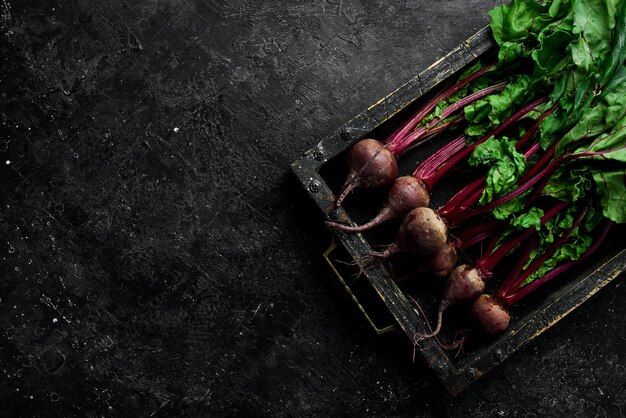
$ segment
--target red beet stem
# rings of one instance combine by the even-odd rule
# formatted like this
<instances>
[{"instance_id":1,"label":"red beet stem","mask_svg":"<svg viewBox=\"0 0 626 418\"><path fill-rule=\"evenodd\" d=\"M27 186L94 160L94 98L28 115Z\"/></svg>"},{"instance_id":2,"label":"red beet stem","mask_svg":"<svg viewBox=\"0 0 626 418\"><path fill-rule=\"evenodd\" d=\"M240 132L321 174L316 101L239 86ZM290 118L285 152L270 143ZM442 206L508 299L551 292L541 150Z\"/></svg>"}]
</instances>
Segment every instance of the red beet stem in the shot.
<instances>
[{"instance_id":1,"label":"red beet stem","mask_svg":"<svg viewBox=\"0 0 626 418\"><path fill-rule=\"evenodd\" d=\"M488 95L506 88L507 83L501 83L484 89L469 95L449 106L442 111L441 117L433 119L427 126L422 126L405 136L387 144L391 152L395 155L399 155L414 144L418 140L430 134L430 131L434 129L445 119L460 109ZM444 123L446 129L449 125L449 123Z\"/></svg>"},{"instance_id":2,"label":"red beet stem","mask_svg":"<svg viewBox=\"0 0 626 418\"><path fill-rule=\"evenodd\" d=\"M486 178L486 174L481 176L465 186L461 189L443 206L437 211L444 219L448 219L452 213L456 212L459 205L466 199L468 195L470 196L477 191L480 191L481 195L484 188L484 183Z\"/></svg>"},{"instance_id":3,"label":"red beet stem","mask_svg":"<svg viewBox=\"0 0 626 418\"><path fill-rule=\"evenodd\" d=\"M483 224L472 226L458 233L454 239L456 247L460 249L466 249L494 235L501 225L501 221L497 220L493 220Z\"/></svg>"},{"instance_id":4,"label":"red beet stem","mask_svg":"<svg viewBox=\"0 0 626 418\"><path fill-rule=\"evenodd\" d=\"M461 150L466 146L465 144L466 136L462 134L445 145L438 150L421 163L413 173L413 176L421 180L425 175L427 173L434 170Z\"/></svg>"},{"instance_id":5,"label":"red beet stem","mask_svg":"<svg viewBox=\"0 0 626 418\"><path fill-rule=\"evenodd\" d=\"M518 184L523 184L534 176L544 167L553 156L555 152L558 141L555 141L534 165L519 179Z\"/></svg>"},{"instance_id":6,"label":"red beet stem","mask_svg":"<svg viewBox=\"0 0 626 418\"><path fill-rule=\"evenodd\" d=\"M530 190L535 184L542 180L550 177L558 167L562 160L560 157L559 159L555 160L533 177L523 184L511 192L483 206L457 214L453 220L447 219L448 223L455 224L460 223L474 216L488 212L494 208L508 202ZM536 199L529 199L529 203L534 201Z\"/></svg>"},{"instance_id":7,"label":"red beet stem","mask_svg":"<svg viewBox=\"0 0 626 418\"><path fill-rule=\"evenodd\" d=\"M483 175L457 192L439 211L440 215L446 219L455 219L457 213L465 212L477 203L484 192L485 186L486 175ZM537 130L541 121L546 117L553 112L557 105L546 111L542 115L516 144L515 147L519 150ZM540 149L540 143L536 141L524 154L525 158L528 159ZM536 164L533 168L537 167Z\"/></svg>"},{"instance_id":8,"label":"red beet stem","mask_svg":"<svg viewBox=\"0 0 626 418\"><path fill-rule=\"evenodd\" d=\"M439 134L454 126L458 125L465 121L465 118L462 116L458 116L452 120L448 121L437 126L427 131L421 139L420 137L420 141L416 141L401 152L405 153L413 149L427 140L434 137Z\"/></svg>"},{"instance_id":9,"label":"red beet stem","mask_svg":"<svg viewBox=\"0 0 626 418\"><path fill-rule=\"evenodd\" d=\"M412 131L417 124L434 109L439 102L447 99L466 85L482 75L494 67L496 64L490 64L472 74L465 79L461 80L445 89L440 93L431 99L419 109L409 121L408 121L389 137L385 142L385 144L390 144L402 138Z\"/></svg>"},{"instance_id":10,"label":"red beet stem","mask_svg":"<svg viewBox=\"0 0 626 418\"><path fill-rule=\"evenodd\" d=\"M528 261L533 251L538 244L539 240L537 234L531 238L531 239L522 252L518 257L516 262L511 270L499 288L502 288L505 282L513 280L520 275L524 267ZM508 302L502 297L500 292L496 292L496 297L503 302L509 306Z\"/></svg>"},{"instance_id":11,"label":"red beet stem","mask_svg":"<svg viewBox=\"0 0 626 418\"><path fill-rule=\"evenodd\" d=\"M510 305L514 304L510 300L520 289L524 282L533 274L568 240L575 228L577 228L589 208L585 205L579 213L569 229L565 232L545 251L534 261L530 265L527 269L520 273L521 269L516 272L514 268L510 275L503 281L497 293L498 298L505 301ZM526 264L533 248L530 248L525 255L519 259L523 260L522 266ZM543 280L541 278L531 282L533 283L538 280Z\"/></svg>"},{"instance_id":12,"label":"red beet stem","mask_svg":"<svg viewBox=\"0 0 626 418\"><path fill-rule=\"evenodd\" d=\"M517 142L516 147L517 149L521 149L522 146L532 137L539 127L542 121L551 114L560 106L558 102L550 108L541 114L540 116L533 124L521 139Z\"/></svg>"},{"instance_id":13,"label":"red beet stem","mask_svg":"<svg viewBox=\"0 0 626 418\"><path fill-rule=\"evenodd\" d=\"M568 262L556 267L547 273L542 277L533 281L520 289L507 299L507 303L510 305L516 304L522 299L530 294L536 289L541 286L562 274L573 267L577 266L581 262L593 254L603 242L607 235L612 224L611 222L607 221L601 230L600 234L593 244L589 248L578 260Z\"/></svg>"},{"instance_id":14,"label":"red beet stem","mask_svg":"<svg viewBox=\"0 0 626 418\"><path fill-rule=\"evenodd\" d=\"M418 178L424 182L428 188L432 189L451 169L455 167L460 163L466 160L477 146L493 136L497 136L532 110L537 106L547 101L547 98L541 98L523 107L508 118L492 131L483 137L460 151L443 163L428 169L419 169L415 171L420 174Z\"/></svg>"},{"instance_id":15,"label":"red beet stem","mask_svg":"<svg viewBox=\"0 0 626 418\"><path fill-rule=\"evenodd\" d=\"M449 205L448 202L444 207L442 215L445 219L453 219L457 223L465 219L462 215L467 212L478 203L486 187L484 183L486 175L479 179L483 183L481 187L477 187L472 190L467 190L463 189L459 192L460 196L454 195ZM540 149L540 143L535 143L523 154L527 159ZM547 160L543 158L528 171L536 173ZM524 183L524 178L528 173L528 172L517 181L518 186ZM528 203L534 202L537 199L529 199ZM461 203L457 203L460 199Z\"/></svg>"},{"instance_id":16,"label":"red beet stem","mask_svg":"<svg viewBox=\"0 0 626 418\"><path fill-rule=\"evenodd\" d=\"M476 261L475 265L485 277L490 277L492 270L506 255L531 236L536 233L536 229L533 226L523 231L521 234L514 238L509 239L494 251L486 253L483 257ZM567 202L559 202L547 211L546 211L541 219L541 225L543 225L555 216L571 203ZM495 243L500 239L500 235L497 235L492 242L492 247L495 247Z\"/></svg>"}]
</instances>

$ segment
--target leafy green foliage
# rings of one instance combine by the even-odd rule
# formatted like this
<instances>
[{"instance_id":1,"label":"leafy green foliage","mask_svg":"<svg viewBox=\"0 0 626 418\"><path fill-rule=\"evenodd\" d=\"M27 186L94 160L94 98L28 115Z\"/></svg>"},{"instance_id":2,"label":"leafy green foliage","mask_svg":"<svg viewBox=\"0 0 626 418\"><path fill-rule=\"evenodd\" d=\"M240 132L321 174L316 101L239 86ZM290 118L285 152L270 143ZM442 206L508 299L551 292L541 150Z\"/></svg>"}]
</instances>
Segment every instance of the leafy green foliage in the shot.
<instances>
[{"instance_id":1,"label":"leafy green foliage","mask_svg":"<svg viewBox=\"0 0 626 418\"><path fill-rule=\"evenodd\" d=\"M595 182L597 191L604 216L618 223L626 223L626 168L622 168L610 171L597 171L593 173L593 178Z\"/></svg>"},{"instance_id":2,"label":"leafy green foliage","mask_svg":"<svg viewBox=\"0 0 626 418\"><path fill-rule=\"evenodd\" d=\"M522 41L530 39L541 31L551 20L549 13L550 6L534 0L526 0L524 1L513 1L510 5L506 5L494 8L489 14L491 18L491 26L494 37L499 46L505 42Z\"/></svg>"},{"instance_id":3,"label":"leafy green foliage","mask_svg":"<svg viewBox=\"0 0 626 418\"><path fill-rule=\"evenodd\" d=\"M567 47L571 55L571 65L565 66L566 70L561 73L551 96L552 100L560 102L560 109L545 120L542 126L544 137L554 140L559 133L569 130L576 124L595 98L613 78L626 57L626 3L609 0L572 0L570 14L573 24L571 31L574 39ZM544 149L549 145L544 143Z\"/></svg>"},{"instance_id":4,"label":"leafy green foliage","mask_svg":"<svg viewBox=\"0 0 626 418\"><path fill-rule=\"evenodd\" d=\"M476 147L469 160L469 164L473 166L481 165L489 167L486 180L486 187L479 201L482 204L486 202L491 201L497 196L501 196L512 189L515 185L520 176L524 173L526 166L526 158L516 150L514 142L505 137L498 139L492 137Z\"/></svg>"},{"instance_id":5,"label":"leafy green foliage","mask_svg":"<svg viewBox=\"0 0 626 418\"><path fill-rule=\"evenodd\" d=\"M591 246L594 229L604 217L623 224L626 220L626 0L512 0L511 4L497 7L490 12L492 33L499 47L497 71L511 71L509 86L498 94L486 97L465 109L465 117L469 123L466 132L469 137L483 135L525 104L540 97L550 97L542 110L557 104L553 113L540 123L539 140L544 151L554 146L555 153L550 162L549 178L535 184L522 195L492 209L491 213L495 218L508 220L509 226L502 236L506 239L521 229L535 228L538 232L537 244L527 261L526 268L543 255L566 232L571 234L542 266L525 281L524 286L541 277L561 263L579 259ZM488 167L486 187L479 204L486 205L520 186L517 180L538 160L527 161L516 151L510 138L519 138L523 134L507 131L507 137L491 138L476 148L470 160L471 165ZM542 208L553 199L573 203L542 226ZM541 187L543 198L530 208L528 196L537 196L536 187ZM586 209L583 221L573 229L573 221Z\"/></svg>"},{"instance_id":6,"label":"leafy green foliage","mask_svg":"<svg viewBox=\"0 0 626 418\"><path fill-rule=\"evenodd\" d=\"M507 85L501 92L492 94L482 99L478 100L464 109L464 115L466 120L470 123L465 132L469 137L482 137L509 117L516 109L529 102L540 88L536 85L536 81L530 76L525 74L521 74L514 77L510 77ZM528 117L537 116L531 112Z\"/></svg>"},{"instance_id":7,"label":"leafy green foliage","mask_svg":"<svg viewBox=\"0 0 626 418\"><path fill-rule=\"evenodd\" d=\"M482 134L511 114L514 108L547 91L553 103L558 102L560 106L540 124L541 145L545 150L558 140L555 157L564 160L543 187L542 194L565 201L592 200L602 208L600 212L613 221L626 223L626 175L626 66L626 2L617 0L557 0L551 1L513 0L510 5L496 7L490 14L492 31L499 48L499 70L511 69L511 63L521 60L532 65L532 72L512 75L510 85L498 94L487 97L466 108L465 115L470 124L466 129L468 136ZM532 163L523 164L519 154L514 159L504 146L506 139L491 139L476 149L470 163L489 166L486 189L478 203L486 204L515 188L515 182ZM518 217L524 212L523 203L525 199L519 197L493 210L493 215L499 219Z\"/></svg>"},{"instance_id":8,"label":"leafy green foliage","mask_svg":"<svg viewBox=\"0 0 626 418\"><path fill-rule=\"evenodd\" d=\"M574 261L581 257L590 246L592 242L591 234L598 222L598 213L592 209L588 209L580 225L574 228L566 242L558 246L554 254L543 263L537 271L536 271L525 280L522 287L539 278L562 262L569 261ZM569 207L566 211L547 223L542 229L540 233L540 243L534 250L528 260L524 268L526 269L530 264L547 251L549 247L553 244L556 238L562 235L572 227L575 218L580 211L583 205L575 205Z\"/></svg>"},{"instance_id":9,"label":"leafy green foliage","mask_svg":"<svg viewBox=\"0 0 626 418\"><path fill-rule=\"evenodd\" d=\"M541 219L544 215L544 211L540 208L536 207L532 207L531 209L516 216L510 221L510 225L516 228L523 229L534 228L539 231L541 228Z\"/></svg>"},{"instance_id":10,"label":"leafy green foliage","mask_svg":"<svg viewBox=\"0 0 626 418\"><path fill-rule=\"evenodd\" d=\"M588 107L583 110L582 115L578 122L560 139L557 150L561 154L587 139L595 137L609 130L615 130L616 126L624 125L626 122L622 120L626 114L626 67L621 66L616 72L613 78L604 89ZM616 141L601 141L607 146L612 146ZM620 141L624 142L623 138L614 138Z\"/></svg>"},{"instance_id":11,"label":"leafy green foliage","mask_svg":"<svg viewBox=\"0 0 626 418\"><path fill-rule=\"evenodd\" d=\"M590 235L583 235L579 234L580 228L576 228L573 232L574 237L557 249L553 256L547 260L540 266L538 270L531 275L524 282L522 286L524 286L541 277L559 264L565 261L574 261L580 258L590 246L592 242L592 239Z\"/></svg>"},{"instance_id":12,"label":"leafy green foliage","mask_svg":"<svg viewBox=\"0 0 626 418\"><path fill-rule=\"evenodd\" d=\"M521 195L498 206L494 208L491 212L493 217L499 220L504 220L509 218L517 214L522 213L525 208L526 202L525 196L529 193L527 192Z\"/></svg>"}]
</instances>

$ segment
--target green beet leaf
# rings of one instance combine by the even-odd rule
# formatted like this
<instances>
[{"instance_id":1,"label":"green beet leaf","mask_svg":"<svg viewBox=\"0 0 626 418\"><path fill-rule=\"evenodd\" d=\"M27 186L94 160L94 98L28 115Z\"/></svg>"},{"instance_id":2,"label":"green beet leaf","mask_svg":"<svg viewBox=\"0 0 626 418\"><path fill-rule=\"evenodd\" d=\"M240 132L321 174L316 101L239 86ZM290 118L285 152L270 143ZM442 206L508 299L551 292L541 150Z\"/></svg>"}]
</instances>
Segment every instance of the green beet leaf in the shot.
<instances>
[{"instance_id":1,"label":"green beet leaf","mask_svg":"<svg viewBox=\"0 0 626 418\"><path fill-rule=\"evenodd\" d=\"M497 139L492 137L487 140L475 148L469 160L469 164L473 166L481 165L489 167L487 174L485 189L480 199L479 203L483 204L492 201L495 197L504 195L506 192L510 191L524 172L526 167L526 158L515 149L515 142L505 138Z\"/></svg>"},{"instance_id":2,"label":"green beet leaf","mask_svg":"<svg viewBox=\"0 0 626 418\"><path fill-rule=\"evenodd\" d=\"M617 223L626 223L626 168L608 171L597 171L593 173L593 177L596 187L596 192L599 197L603 215L607 218Z\"/></svg>"},{"instance_id":3,"label":"green beet leaf","mask_svg":"<svg viewBox=\"0 0 626 418\"><path fill-rule=\"evenodd\" d=\"M491 26L494 37L499 46L508 41L513 41L526 40L530 34L534 34L539 33L550 21L552 17L548 14L550 7L535 0L514 0L509 6L505 5L494 8L489 14L491 18Z\"/></svg>"},{"instance_id":4,"label":"green beet leaf","mask_svg":"<svg viewBox=\"0 0 626 418\"><path fill-rule=\"evenodd\" d=\"M543 195L553 197L560 200L574 202L582 199L586 199L589 191L592 187L592 176L589 167L585 166L578 166L564 165L551 177L542 192Z\"/></svg>"},{"instance_id":5,"label":"green beet leaf","mask_svg":"<svg viewBox=\"0 0 626 418\"><path fill-rule=\"evenodd\" d=\"M540 208L536 207L532 207L531 209L523 213L514 216L510 223L514 227L522 229L527 229L532 227L539 231L541 228L541 219L544 215L544 211Z\"/></svg>"}]
</instances>

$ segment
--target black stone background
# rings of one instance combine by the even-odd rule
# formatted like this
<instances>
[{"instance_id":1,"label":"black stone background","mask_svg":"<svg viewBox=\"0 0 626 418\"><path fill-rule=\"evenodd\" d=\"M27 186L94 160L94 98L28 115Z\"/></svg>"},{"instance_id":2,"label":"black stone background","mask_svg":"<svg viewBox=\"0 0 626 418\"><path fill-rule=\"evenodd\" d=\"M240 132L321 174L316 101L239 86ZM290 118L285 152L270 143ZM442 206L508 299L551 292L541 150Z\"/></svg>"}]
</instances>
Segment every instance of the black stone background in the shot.
<instances>
[{"instance_id":1,"label":"black stone background","mask_svg":"<svg viewBox=\"0 0 626 418\"><path fill-rule=\"evenodd\" d=\"M375 337L332 277L320 255L330 241L319 216L290 173L289 165L342 123L394 89L489 22L486 12L500 2L480 0L416 1L140 0L2 0L0 66L1 99L0 188L0 415L5 416L368 416L383 415L440 417L479 416L539 417L550 416L617 417L625 411L625 286L618 280L455 399L448 395L422 363L411 363L411 346L402 337Z\"/></svg>"}]
</instances>

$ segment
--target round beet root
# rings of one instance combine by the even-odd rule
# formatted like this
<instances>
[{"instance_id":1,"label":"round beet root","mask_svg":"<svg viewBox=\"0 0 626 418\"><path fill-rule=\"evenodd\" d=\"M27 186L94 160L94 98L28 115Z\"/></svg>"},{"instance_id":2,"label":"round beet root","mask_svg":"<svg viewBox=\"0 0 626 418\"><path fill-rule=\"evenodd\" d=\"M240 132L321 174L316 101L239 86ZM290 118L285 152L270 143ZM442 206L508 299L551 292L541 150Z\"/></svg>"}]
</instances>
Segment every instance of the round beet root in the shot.
<instances>
[{"instance_id":1,"label":"round beet root","mask_svg":"<svg viewBox=\"0 0 626 418\"><path fill-rule=\"evenodd\" d=\"M438 309L437 324L434 331L429 334L420 336L423 338L430 338L439 334L442 326L443 314L449 306L464 302L468 302L477 298L484 290L485 284L483 279L478 270L467 265L463 264L453 269L446 282Z\"/></svg>"},{"instance_id":2,"label":"round beet root","mask_svg":"<svg viewBox=\"0 0 626 418\"><path fill-rule=\"evenodd\" d=\"M397 162L395 156L381 143L374 139L364 139L353 145L348 154L348 176L335 202L335 206L339 206L348 194L356 188L370 188L381 187L389 184L397 178L398 172Z\"/></svg>"},{"instance_id":3,"label":"round beet root","mask_svg":"<svg viewBox=\"0 0 626 418\"><path fill-rule=\"evenodd\" d=\"M427 266L432 275L439 277L444 278L449 276L456 265L458 258L456 248L452 243L448 242L445 247L433 255L428 262Z\"/></svg>"},{"instance_id":4,"label":"round beet root","mask_svg":"<svg viewBox=\"0 0 626 418\"><path fill-rule=\"evenodd\" d=\"M510 322L510 315L506 306L491 295L482 295L473 303L471 310L471 316L478 329L484 334L488 336L495 336L504 333L508 327Z\"/></svg>"},{"instance_id":5,"label":"round beet root","mask_svg":"<svg viewBox=\"0 0 626 418\"><path fill-rule=\"evenodd\" d=\"M463 264L453 269L446 283L443 293L442 303L446 302L448 305L465 302L473 301L481 295L485 287L484 279L478 270L466 264Z\"/></svg>"},{"instance_id":6,"label":"round beet root","mask_svg":"<svg viewBox=\"0 0 626 418\"><path fill-rule=\"evenodd\" d=\"M406 215L403 221L396 237L396 243L403 251L417 254L428 255L435 254L447 245L448 239L448 233L447 228L443 220L432 209L424 207L419 207L414 209Z\"/></svg>"},{"instance_id":7,"label":"round beet root","mask_svg":"<svg viewBox=\"0 0 626 418\"><path fill-rule=\"evenodd\" d=\"M420 207L412 210L405 216L397 234L394 243L390 244L383 252L373 252L361 258L361 265L368 267L375 261L380 261L385 260L398 253L408 253L420 255L431 255L436 253L441 249L445 247L447 243L447 228L445 224L432 209Z\"/></svg>"},{"instance_id":8,"label":"round beet root","mask_svg":"<svg viewBox=\"0 0 626 418\"><path fill-rule=\"evenodd\" d=\"M423 183L419 180L412 176L401 176L395 180L389 192L385 206L400 216L404 215L413 209L419 207L427 207L430 202L430 196Z\"/></svg>"},{"instance_id":9,"label":"round beet root","mask_svg":"<svg viewBox=\"0 0 626 418\"><path fill-rule=\"evenodd\" d=\"M457 261L457 253L456 248L452 243L448 242L445 247L433 255L424 257L420 259L417 265L412 272L411 276L424 275L429 275L444 278L448 277L453 269L455 268Z\"/></svg>"},{"instance_id":10,"label":"round beet root","mask_svg":"<svg viewBox=\"0 0 626 418\"><path fill-rule=\"evenodd\" d=\"M402 176L395 180L388 194L387 199L382 209L375 218L364 224L357 226L350 226L330 221L326 221L326 225L330 227L348 232L362 232L368 230L389 220L405 216L408 212L417 207L428 206L429 202L429 195L422 182L411 176Z\"/></svg>"}]
</instances>

